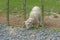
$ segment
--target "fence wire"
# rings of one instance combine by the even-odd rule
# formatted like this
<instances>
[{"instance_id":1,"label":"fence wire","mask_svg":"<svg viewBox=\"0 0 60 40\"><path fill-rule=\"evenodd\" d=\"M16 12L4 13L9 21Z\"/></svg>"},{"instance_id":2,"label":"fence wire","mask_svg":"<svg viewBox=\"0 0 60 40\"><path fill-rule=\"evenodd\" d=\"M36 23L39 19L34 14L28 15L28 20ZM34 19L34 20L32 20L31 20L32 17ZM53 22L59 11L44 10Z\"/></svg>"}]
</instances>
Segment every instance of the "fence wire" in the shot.
<instances>
[{"instance_id":1,"label":"fence wire","mask_svg":"<svg viewBox=\"0 0 60 40\"><path fill-rule=\"evenodd\" d=\"M9 26L9 0L7 0L7 23Z\"/></svg>"},{"instance_id":2,"label":"fence wire","mask_svg":"<svg viewBox=\"0 0 60 40\"><path fill-rule=\"evenodd\" d=\"M55 21L54 18L53 19L50 19L52 16L51 15L54 13L58 14L59 13L60 14L60 1L59 0L0 0L0 22L1 24L8 24L8 25L10 24L10 25L23 25L23 21L25 21L29 17L29 14L31 10L34 6L39 6L41 9L42 10L42 24L45 25L46 22L49 25L51 24L52 25L52 22L54 22ZM50 24L49 22L51 22ZM55 23L53 23L55 25ZM47 18L49 18L47 19ZM47 16L47 17L46 16ZM51 17L50 16L51 16ZM50 20L50 21L49 21ZM52 20L53 20L53 21ZM48 21L49 21L49 22ZM57 21L56 21L57 22Z\"/></svg>"}]
</instances>

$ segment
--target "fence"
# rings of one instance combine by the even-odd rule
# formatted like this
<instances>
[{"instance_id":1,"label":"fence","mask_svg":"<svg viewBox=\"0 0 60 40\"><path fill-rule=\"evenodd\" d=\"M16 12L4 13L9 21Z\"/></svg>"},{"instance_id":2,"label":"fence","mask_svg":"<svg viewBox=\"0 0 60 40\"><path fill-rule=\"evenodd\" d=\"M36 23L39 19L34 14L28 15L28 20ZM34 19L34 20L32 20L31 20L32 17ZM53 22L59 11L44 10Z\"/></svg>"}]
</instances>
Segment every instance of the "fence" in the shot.
<instances>
[{"instance_id":1,"label":"fence","mask_svg":"<svg viewBox=\"0 0 60 40\"><path fill-rule=\"evenodd\" d=\"M23 21L27 19L27 15L28 16L30 15L28 14L31 10L33 6L34 7L36 5L40 7L41 7L42 13L42 23L44 27L44 18L47 14L50 15L51 13L51 11L58 12L59 12L60 8L59 9L60 5L60 3L59 5L60 1L58 0L37 0L39 1L35 0L0 0L0 23L2 24L15 25L23 25Z\"/></svg>"}]
</instances>

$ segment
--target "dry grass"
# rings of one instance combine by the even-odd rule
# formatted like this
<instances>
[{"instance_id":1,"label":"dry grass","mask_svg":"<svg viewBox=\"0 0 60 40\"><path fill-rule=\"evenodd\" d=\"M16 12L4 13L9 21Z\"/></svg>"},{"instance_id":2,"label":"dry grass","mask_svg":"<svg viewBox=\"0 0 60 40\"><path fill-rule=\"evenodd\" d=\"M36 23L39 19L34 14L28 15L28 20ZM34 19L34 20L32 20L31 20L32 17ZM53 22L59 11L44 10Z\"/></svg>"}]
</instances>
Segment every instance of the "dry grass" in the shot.
<instances>
[{"instance_id":1,"label":"dry grass","mask_svg":"<svg viewBox=\"0 0 60 40\"><path fill-rule=\"evenodd\" d=\"M45 22L45 26L49 28L54 28L52 27L59 28L60 28L60 15L58 18L54 18L54 16L52 15L48 16L45 16L44 20ZM9 21L10 19L9 23L10 21L10 25L25 25L23 24L24 20L24 17L19 15L15 15L12 14L8 17L10 17ZM0 23L2 24L6 24L7 22L6 18L6 14L0 14Z\"/></svg>"},{"instance_id":2,"label":"dry grass","mask_svg":"<svg viewBox=\"0 0 60 40\"><path fill-rule=\"evenodd\" d=\"M45 26L51 28L51 27L54 28L52 27L59 28L60 28L60 16L58 14L57 16L59 17L56 18L52 15L49 16L45 16L44 22L45 20Z\"/></svg>"},{"instance_id":3,"label":"dry grass","mask_svg":"<svg viewBox=\"0 0 60 40\"><path fill-rule=\"evenodd\" d=\"M10 14L9 17L9 24L12 25L23 25L24 17L19 15ZM6 14L0 14L0 23L3 24L7 24L7 21Z\"/></svg>"}]
</instances>

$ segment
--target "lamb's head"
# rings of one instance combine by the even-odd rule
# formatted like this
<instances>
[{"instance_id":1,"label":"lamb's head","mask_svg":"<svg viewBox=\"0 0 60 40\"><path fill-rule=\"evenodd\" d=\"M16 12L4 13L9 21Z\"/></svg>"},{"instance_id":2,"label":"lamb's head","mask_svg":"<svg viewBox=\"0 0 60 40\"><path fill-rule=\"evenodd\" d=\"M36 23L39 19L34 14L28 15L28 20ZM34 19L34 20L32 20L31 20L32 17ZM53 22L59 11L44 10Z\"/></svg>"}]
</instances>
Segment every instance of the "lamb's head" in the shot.
<instances>
[{"instance_id":1,"label":"lamb's head","mask_svg":"<svg viewBox=\"0 0 60 40\"><path fill-rule=\"evenodd\" d=\"M31 27L32 23L32 18L31 20L30 18L26 20L25 23L27 29L29 29Z\"/></svg>"}]
</instances>

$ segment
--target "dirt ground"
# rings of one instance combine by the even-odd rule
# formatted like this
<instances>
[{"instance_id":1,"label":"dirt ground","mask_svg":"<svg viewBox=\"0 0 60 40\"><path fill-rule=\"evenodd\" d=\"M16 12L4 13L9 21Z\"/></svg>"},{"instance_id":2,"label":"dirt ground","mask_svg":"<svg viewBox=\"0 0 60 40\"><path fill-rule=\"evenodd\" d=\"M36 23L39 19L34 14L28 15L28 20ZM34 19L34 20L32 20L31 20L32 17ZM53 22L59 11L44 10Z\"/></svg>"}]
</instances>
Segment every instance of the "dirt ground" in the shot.
<instances>
[{"instance_id":1,"label":"dirt ground","mask_svg":"<svg viewBox=\"0 0 60 40\"><path fill-rule=\"evenodd\" d=\"M58 18L54 18L53 15L49 15L51 16L45 16L44 19L45 22L45 26L51 28L49 27L53 27L60 28L60 14ZM24 21L24 17L20 16L21 15L16 15L10 14L9 17L9 24L12 25L23 25ZM2 14L4 13L0 14L0 23L3 24L7 24L7 20L6 16L7 18L6 14Z\"/></svg>"},{"instance_id":2,"label":"dirt ground","mask_svg":"<svg viewBox=\"0 0 60 40\"><path fill-rule=\"evenodd\" d=\"M45 16L44 20L45 22L45 26L50 28L51 26L51 28L55 27L56 28L60 28L60 15L56 15L59 17L55 18L55 16L51 15L49 16Z\"/></svg>"},{"instance_id":3,"label":"dirt ground","mask_svg":"<svg viewBox=\"0 0 60 40\"><path fill-rule=\"evenodd\" d=\"M10 14L9 17L9 24L12 25L22 25L24 20L24 17L18 15ZM5 14L0 14L0 23L3 24L7 24L7 15Z\"/></svg>"}]
</instances>

